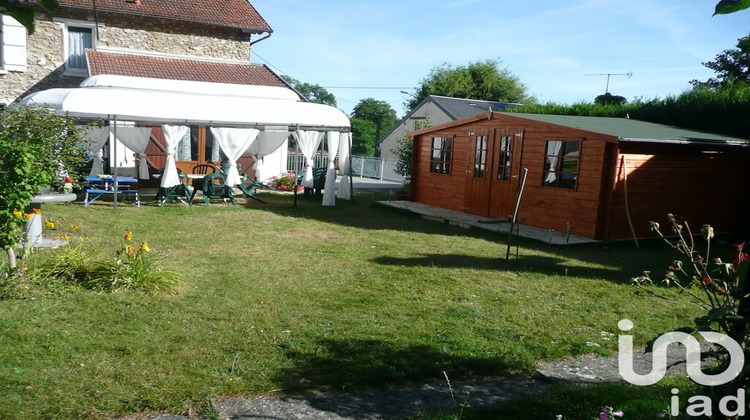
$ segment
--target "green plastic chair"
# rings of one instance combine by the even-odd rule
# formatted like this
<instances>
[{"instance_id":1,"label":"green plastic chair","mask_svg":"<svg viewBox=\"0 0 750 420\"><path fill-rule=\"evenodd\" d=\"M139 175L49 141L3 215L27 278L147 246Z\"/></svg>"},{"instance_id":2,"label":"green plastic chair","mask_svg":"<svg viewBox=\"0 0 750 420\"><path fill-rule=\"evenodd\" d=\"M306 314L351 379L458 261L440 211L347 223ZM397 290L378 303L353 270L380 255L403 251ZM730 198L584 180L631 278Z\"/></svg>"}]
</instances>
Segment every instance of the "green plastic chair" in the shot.
<instances>
[{"instance_id":1,"label":"green plastic chair","mask_svg":"<svg viewBox=\"0 0 750 420\"><path fill-rule=\"evenodd\" d=\"M160 187L157 193L156 202L158 206L162 207L168 198L184 198L187 202L189 206L192 206L192 200L189 189L187 188L187 184L189 177L182 171L178 169L178 175L180 179L180 184L170 187Z\"/></svg>"},{"instance_id":2,"label":"green plastic chair","mask_svg":"<svg viewBox=\"0 0 750 420\"><path fill-rule=\"evenodd\" d=\"M231 187L225 185L226 177L223 173L213 173L206 175L203 179L203 195L205 206L209 205L211 199L229 199L234 206L237 205L234 198L233 192Z\"/></svg>"},{"instance_id":3,"label":"green plastic chair","mask_svg":"<svg viewBox=\"0 0 750 420\"><path fill-rule=\"evenodd\" d=\"M266 204L266 202L260 199L254 195L257 188L261 187L267 189L272 190L276 190L276 188L256 181L248 177L247 174L243 174L243 178L241 183L237 187L245 196L261 203Z\"/></svg>"}]
</instances>

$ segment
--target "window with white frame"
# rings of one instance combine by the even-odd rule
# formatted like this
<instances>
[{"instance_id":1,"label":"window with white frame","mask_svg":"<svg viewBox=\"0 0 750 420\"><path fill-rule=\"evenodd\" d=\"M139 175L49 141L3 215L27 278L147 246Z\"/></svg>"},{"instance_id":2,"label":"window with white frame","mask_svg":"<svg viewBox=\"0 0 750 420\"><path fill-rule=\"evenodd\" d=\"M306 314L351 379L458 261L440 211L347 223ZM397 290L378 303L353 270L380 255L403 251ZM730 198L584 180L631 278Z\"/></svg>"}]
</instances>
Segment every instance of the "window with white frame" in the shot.
<instances>
[{"instance_id":1,"label":"window with white frame","mask_svg":"<svg viewBox=\"0 0 750 420\"><path fill-rule=\"evenodd\" d=\"M546 146L546 155L543 176L543 185L560 188L573 189L577 189L577 184L580 162L581 141L557 140L548 140Z\"/></svg>"},{"instance_id":2,"label":"window with white frame","mask_svg":"<svg viewBox=\"0 0 750 420\"><path fill-rule=\"evenodd\" d=\"M65 74L76 76L88 76L88 69L86 55L86 49L95 49L96 43L96 29L94 23L82 21L78 21L58 20L64 24L63 31L63 36L65 67Z\"/></svg>"},{"instance_id":3,"label":"window with white frame","mask_svg":"<svg viewBox=\"0 0 750 420\"><path fill-rule=\"evenodd\" d=\"M430 171L436 173L447 174L451 173L453 138L451 137L433 137L431 151Z\"/></svg>"}]
</instances>

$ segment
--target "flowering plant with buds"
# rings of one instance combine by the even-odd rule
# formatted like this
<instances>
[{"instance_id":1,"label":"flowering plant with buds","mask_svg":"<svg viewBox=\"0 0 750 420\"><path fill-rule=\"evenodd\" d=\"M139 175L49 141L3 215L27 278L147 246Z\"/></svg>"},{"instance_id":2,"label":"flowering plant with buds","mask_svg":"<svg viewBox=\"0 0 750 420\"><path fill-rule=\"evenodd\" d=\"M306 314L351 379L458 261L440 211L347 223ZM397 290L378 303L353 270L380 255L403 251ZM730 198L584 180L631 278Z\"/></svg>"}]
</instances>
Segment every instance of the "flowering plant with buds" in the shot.
<instances>
[{"instance_id":1,"label":"flowering plant with buds","mask_svg":"<svg viewBox=\"0 0 750 420\"><path fill-rule=\"evenodd\" d=\"M606 406L601 408L599 415L597 418L599 420L613 420L616 418L620 418L624 416L624 413L620 410L614 410L611 406Z\"/></svg>"},{"instance_id":2,"label":"flowering plant with buds","mask_svg":"<svg viewBox=\"0 0 750 420\"><path fill-rule=\"evenodd\" d=\"M705 316L696 319L696 325L699 330L717 330L731 337L744 346L747 327L747 319L750 315L750 288L746 280L748 272L748 254L744 251L745 243L733 244L734 251L729 262L725 261L720 258L711 258L711 245L715 235L713 227L709 225L703 225L700 230L702 245L697 244L693 233L686 222L674 214L667 215L673 237L669 238L663 233L659 224L655 222L650 223L650 228L680 255L680 259L675 259L669 266L662 284L679 288L690 301L704 308L707 312ZM656 285L652 280L649 272L644 272L641 276L634 278L632 282L649 292L665 299L657 287L647 287Z\"/></svg>"}]
</instances>

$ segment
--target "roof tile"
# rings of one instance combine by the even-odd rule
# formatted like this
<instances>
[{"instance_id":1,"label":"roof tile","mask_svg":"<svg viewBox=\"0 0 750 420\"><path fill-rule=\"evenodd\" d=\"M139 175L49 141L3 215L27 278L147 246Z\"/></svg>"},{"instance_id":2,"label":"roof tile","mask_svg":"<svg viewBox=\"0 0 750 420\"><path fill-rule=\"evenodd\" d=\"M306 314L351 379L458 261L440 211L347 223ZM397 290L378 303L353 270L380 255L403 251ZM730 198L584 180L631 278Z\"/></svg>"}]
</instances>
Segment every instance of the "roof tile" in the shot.
<instances>
[{"instance_id":1,"label":"roof tile","mask_svg":"<svg viewBox=\"0 0 750 420\"><path fill-rule=\"evenodd\" d=\"M145 16L155 18L176 20L239 28L253 32L273 32L270 27L248 0L222 0L200 1L170 0L141 0L139 4L123 0L96 0L97 11ZM93 10L93 4L91 0L60 0L60 7L67 8Z\"/></svg>"},{"instance_id":2,"label":"roof tile","mask_svg":"<svg viewBox=\"0 0 750 420\"><path fill-rule=\"evenodd\" d=\"M87 55L91 76L106 74L128 76L221 83L284 87L290 87L265 65L204 61L175 58L163 58L138 55L120 54L89 50Z\"/></svg>"}]
</instances>

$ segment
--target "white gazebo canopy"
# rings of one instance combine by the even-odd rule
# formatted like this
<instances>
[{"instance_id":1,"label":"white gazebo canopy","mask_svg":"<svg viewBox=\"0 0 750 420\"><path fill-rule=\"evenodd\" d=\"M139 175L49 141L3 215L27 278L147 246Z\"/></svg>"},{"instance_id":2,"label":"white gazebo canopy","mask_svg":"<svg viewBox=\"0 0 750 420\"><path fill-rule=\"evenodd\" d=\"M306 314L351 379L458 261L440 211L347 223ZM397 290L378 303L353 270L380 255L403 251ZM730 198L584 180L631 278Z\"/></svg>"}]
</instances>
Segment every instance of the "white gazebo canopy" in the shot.
<instances>
[{"instance_id":1,"label":"white gazebo canopy","mask_svg":"<svg viewBox=\"0 0 750 420\"><path fill-rule=\"evenodd\" d=\"M158 79L110 75L98 75L84 80L78 88L56 88L33 93L19 100L21 105L46 107L61 115L78 118L144 122L175 126L200 125L227 128L264 130L271 127L288 127L290 132L302 130L321 132L350 132L350 120L344 112L331 106L303 101L296 92L289 88ZM231 154L240 155L256 141L265 141L262 136L258 139L241 142L245 149L239 151L232 149ZM168 166L165 171L173 172L176 178L176 168ZM172 179L171 174L165 174L163 181ZM325 195L333 195L334 191L326 191Z\"/></svg>"},{"instance_id":2,"label":"white gazebo canopy","mask_svg":"<svg viewBox=\"0 0 750 420\"><path fill-rule=\"evenodd\" d=\"M141 122L232 127L298 126L323 130L334 129L349 131L350 123L345 113L331 106L301 101L296 93L290 89L281 88L169 80L143 78L120 76L95 76L84 81L79 88L56 88L33 93L21 99L20 104L25 105L49 107L61 114L82 118L118 119Z\"/></svg>"}]
</instances>

